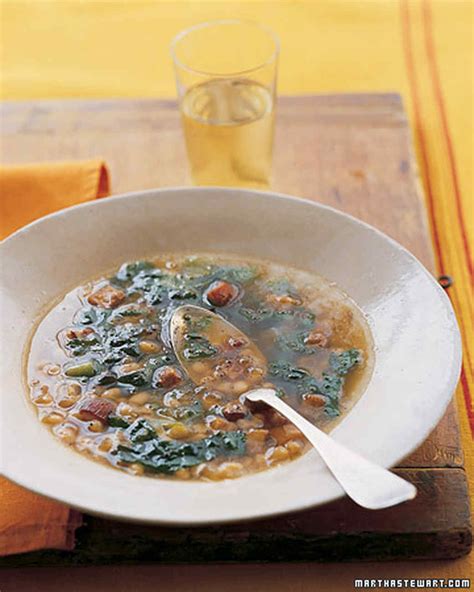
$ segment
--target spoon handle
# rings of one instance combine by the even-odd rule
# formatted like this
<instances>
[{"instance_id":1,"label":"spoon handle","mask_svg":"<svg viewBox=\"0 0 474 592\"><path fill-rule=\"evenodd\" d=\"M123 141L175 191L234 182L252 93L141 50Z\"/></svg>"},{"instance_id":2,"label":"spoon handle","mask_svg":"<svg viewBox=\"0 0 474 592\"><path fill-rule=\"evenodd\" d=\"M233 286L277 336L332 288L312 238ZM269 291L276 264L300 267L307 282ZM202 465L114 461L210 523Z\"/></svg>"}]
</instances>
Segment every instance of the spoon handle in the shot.
<instances>
[{"instance_id":1,"label":"spoon handle","mask_svg":"<svg viewBox=\"0 0 474 592\"><path fill-rule=\"evenodd\" d=\"M410 483L396 475L366 459L339 443L312 424L279 398L273 389L258 389L245 394L248 399L254 401L263 401L278 411L290 420L306 437L320 455L336 479L351 499L361 506L368 509L383 509L414 498L416 494L416 488Z\"/></svg>"}]
</instances>

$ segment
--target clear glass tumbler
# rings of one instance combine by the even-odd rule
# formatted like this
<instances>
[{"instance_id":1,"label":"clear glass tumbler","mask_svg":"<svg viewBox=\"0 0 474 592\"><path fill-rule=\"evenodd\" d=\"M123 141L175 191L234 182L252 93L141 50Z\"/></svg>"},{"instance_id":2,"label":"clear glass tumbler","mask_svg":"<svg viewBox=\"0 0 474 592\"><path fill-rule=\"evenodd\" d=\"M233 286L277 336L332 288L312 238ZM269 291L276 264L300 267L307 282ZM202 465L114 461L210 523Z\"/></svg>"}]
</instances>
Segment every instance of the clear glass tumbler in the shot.
<instances>
[{"instance_id":1,"label":"clear glass tumbler","mask_svg":"<svg viewBox=\"0 0 474 592\"><path fill-rule=\"evenodd\" d=\"M186 144L192 174L195 184L267 188L270 180L274 127L277 71L279 48L278 38L267 28L256 23L237 20L219 20L196 25L179 33L172 42L171 49L175 68L177 89Z\"/></svg>"}]
</instances>

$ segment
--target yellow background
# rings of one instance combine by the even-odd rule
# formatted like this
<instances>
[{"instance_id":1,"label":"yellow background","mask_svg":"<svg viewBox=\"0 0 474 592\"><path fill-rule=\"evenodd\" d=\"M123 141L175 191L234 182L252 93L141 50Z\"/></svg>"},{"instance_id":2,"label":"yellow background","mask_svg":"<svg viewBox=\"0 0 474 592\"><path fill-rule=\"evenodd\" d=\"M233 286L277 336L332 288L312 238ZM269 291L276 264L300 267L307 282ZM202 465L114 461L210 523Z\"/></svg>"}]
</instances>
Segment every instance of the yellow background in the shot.
<instances>
[{"instance_id":1,"label":"yellow background","mask_svg":"<svg viewBox=\"0 0 474 592\"><path fill-rule=\"evenodd\" d=\"M222 0L218 2L170 1L26 1L2 0L1 5L1 92L4 99L30 99L68 97L173 97L175 93L169 46L172 36L189 25L212 18L239 17L260 21L275 29L281 40L279 91L282 95L321 92L401 91L412 120L423 179L431 199L428 203L433 232L440 240L445 271L454 277L456 283L450 294L464 330L464 346L467 357L474 358L472 292L468 271L469 254L465 247L466 240L472 250L473 228L472 170L473 60L473 3L468 0L287 0L264 2ZM469 575L468 559L454 563L405 565L400 573L396 567L349 568L346 574L381 575ZM458 397L468 469L472 466L472 436L468 423L468 413L472 413L472 404L459 389ZM427 28L432 31L436 66L429 60ZM465 363L464 382L473 390L472 367ZM437 76L442 100L440 104L436 90ZM456 181L461 206L456 206ZM414 76L410 79L410 59L414 68ZM454 150L449 153L449 137Z\"/></svg>"}]
</instances>

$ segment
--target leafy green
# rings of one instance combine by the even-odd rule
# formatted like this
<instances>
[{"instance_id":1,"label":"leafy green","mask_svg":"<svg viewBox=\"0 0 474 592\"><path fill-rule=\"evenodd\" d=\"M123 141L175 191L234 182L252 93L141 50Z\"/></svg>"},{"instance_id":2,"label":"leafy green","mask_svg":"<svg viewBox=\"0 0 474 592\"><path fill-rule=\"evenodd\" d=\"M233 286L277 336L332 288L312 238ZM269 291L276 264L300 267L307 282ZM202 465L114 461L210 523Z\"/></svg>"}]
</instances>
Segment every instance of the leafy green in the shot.
<instances>
[{"instance_id":1,"label":"leafy green","mask_svg":"<svg viewBox=\"0 0 474 592\"><path fill-rule=\"evenodd\" d=\"M96 335L92 334L92 335L84 338L82 337L77 337L69 339L65 342L65 347L75 356L81 356L87 353L93 346L98 344L99 341Z\"/></svg>"},{"instance_id":2,"label":"leafy green","mask_svg":"<svg viewBox=\"0 0 474 592\"><path fill-rule=\"evenodd\" d=\"M155 267L152 263L148 261L143 260L130 263L123 264L114 278L123 282L131 280L133 278L142 271L147 270L154 269Z\"/></svg>"},{"instance_id":3,"label":"leafy green","mask_svg":"<svg viewBox=\"0 0 474 592\"><path fill-rule=\"evenodd\" d=\"M271 308L263 306L256 308L246 307L242 306L238 311L240 315L249 321L253 323L259 323L272 317L274 312Z\"/></svg>"},{"instance_id":4,"label":"leafy green","mask_svg":"<svg viewBox=\"0 0 474 592\"><path fill-rule=\"evenodd\" d=\"M337 353L333 352L330 357L330 367L336 374L341 375L346 375L356 364L360 363L361 359L361 351L355 348L351 348L341 353Z\"/></svg>"},{"instance_id":5,"label":"leafy green","mask_svg":"<svg viewBox=\"0 0 474 592\"><path fill-rule=\"evenodd\" d=\"M172 300L190 300L197 299L198 295L196 291L185 287L180 288L182 289L172 290L169 293L169 298Z\"/></svg>"},{"instance_id":6,"label":"leafy green","mask_svg":"<svg viewBox=\"0 0 474 592\"><path fill-rule=\"evenodd\" d=\"M124 374L118 377L118 382L122 384L132 385L137 387L146 385L148 383L148 379L145 373L141 371L135 371L130 373Z\"/></svg>"},{"instance_id":7,"label":"leafy green","mask_svg":"<svg viewBox=\"0 0 474 592\"><path fill-rule=\"evenodd\" d=\"M339 354L332 354L330 360L329 369L322 372L321 378L316 378L309 373L306 369L298 367L286 361L282 361L272 362L268 368L268 374L279 382L285 383L300 395L307 393L311 393L320 394L326 397L325 410L326 414L333 416L339 415L339 401L344 383L344 377L351 369L354 365L360 361L360 351L356 349L351 349Z\"/></svg>"},{"instance_id":8,"label":"leafy green","mask_svg":"<svg viewBox=\"0 0 474 592\"><path fill-rule=\"evenodd\" d=\"M198 400L188 406L179 407L174 410L173 415L177 420L182 421L186 421L195 419L202 416L203 412L203 408L201 402Z\"/></svg>"},{"instance_id":9,"label":"leafy green","mask_svg":"<svg viewBox=\"0 0 474 592\"><path fill-rule=\"evenodd\" d=\"M204 462L212 460L220 456L226 456L231 457L244 455L246 451L246 437L244 432L240 431L233 432L219 432L205 439L189 442L180 442L172 440L166 440L146 435L139 441L132 441L131 446L119 445L117 449L118 456L123 462L140 464L150 471L167 474L171 474L182 468L191 467Z\"/></svg>"},{"instance_id":10,"label":"leafy green","mask_svg":"<svg viewBox=\"0 0 474 592\"><path fill-rule=\"evenodd\" d=\"M287 278L280 278L268 281L266 284L266 288L272 293L278 296L289 295L298 296L298 291L294 287L288 280Z\"/></svg>"},{"instance_id":11,"label":"leafy green","mask_svg":"<svg viewBox=\"0 0 474 592\"><path fill-rule=\"evenodd\" d=\"M126 432L126 434L132 443L138 443L146 441L156 437L156 433L153 427L150 423L143 419L138 419L132 424Z\"/></svg>"},{"instance_id":12,"label":"leafy green","mask_svg":"<svg viewBox=\"0 0 474 592\"><path fill-rule=\"evenodd\" d=\"M107 419L108 424L110 427L119 428L128 428L130 424L123 418L119 416L115 415L109 415Z\"/></svg>"},{"instance_id":13,"label":"leafy green","mask_svg":"<svg viewBox=\"0 0 474 592\"><path fill-rule=\"evenodd\" d=\"M183 349L183 355L186 359L191 360L203 358L208 358L214 356L219 350L214 346L204 337L196 333L187 333L183 336L187 344Z\"/></svg>"},{"instance_id":14,"label":"leafy green","mask_svg":"<svg viewBox=\"0 0 474 592\"><path fill-rule=\"evenodd\" d=\"M255 266L220 266L215 273L215 277L218 279L227 281L231 283L247 284L257 278L260 272Z\"/></svg>"},{"instance_id":15,"label":"leafy green","mask_svg":"<svg viewBox=\"0 0 474 592\"><path fill-rule=\"evenodd\" d=\"M314 346L310 346L306 345L305 340L309 332L301 332L299 333L293 333L289 335L282 335L278 337L278 343L281 348L286 351L291 351L299 354L306 355L310 355L316 353L318 350L318 348Z\"/></svg>"}]
</instances>

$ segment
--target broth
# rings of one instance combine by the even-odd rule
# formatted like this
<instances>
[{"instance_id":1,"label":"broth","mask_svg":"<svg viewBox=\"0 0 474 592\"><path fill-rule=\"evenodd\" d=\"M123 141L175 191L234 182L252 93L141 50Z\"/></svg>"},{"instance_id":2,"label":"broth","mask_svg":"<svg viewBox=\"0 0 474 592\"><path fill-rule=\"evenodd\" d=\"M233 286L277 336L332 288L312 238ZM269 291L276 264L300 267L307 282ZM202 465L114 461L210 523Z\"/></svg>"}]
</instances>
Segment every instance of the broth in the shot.
<instances>
[{"instance_id":1,"label":"broth","mask_svg":"<svg viewBox=\"0 0 474 592\"><path fill-rule=\"evenodd\" d=\"M299 457L309 446L299 430L273 409L246 401L244 392L260 386L275 387L284 400L320 428L329 431L352 407L368 383L373 365L373 350L369 328L360 310L338 287L315 274L261 260L207 254L185 255L168 254L152 260L123 264L119 270L72 290L44 316L33 335L27 369L29 395L41 421L67 445L92 458L131 473L170 478L216 480L239 477ZM169 343L169 320L173 311L182 304L192 304L215 312L236 326L258 346L268 362L264 369L255 363L246 344L234 339L216 348L206 339L205 327L189 327L190 357L204 377L199 387L186 376Z\"/></svg>"}]
</instances>

